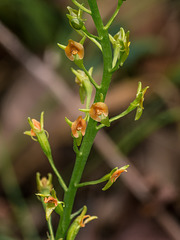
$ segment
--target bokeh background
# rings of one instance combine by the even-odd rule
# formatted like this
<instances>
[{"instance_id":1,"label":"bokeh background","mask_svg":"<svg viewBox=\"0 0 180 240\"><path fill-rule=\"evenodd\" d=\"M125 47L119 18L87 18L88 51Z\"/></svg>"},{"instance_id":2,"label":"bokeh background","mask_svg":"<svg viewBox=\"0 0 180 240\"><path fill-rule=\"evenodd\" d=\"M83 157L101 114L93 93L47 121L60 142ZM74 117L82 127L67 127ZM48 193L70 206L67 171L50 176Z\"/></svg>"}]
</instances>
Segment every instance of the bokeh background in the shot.
<instances>
[{"instance_id":1,"label":"bokeh background","mask_svg":"<svg viewBox=\"0 0 180 240\"><path fill-rule=\"evenodd\" d=\"M84 173L82 181L97 179L104 175L114 167L130 163L130 169L106 192L101 191L102 185L88 187L80 189L75 203L74 210L80 209L85 203L88 207L88 213L99 217L98 221L94 221L81 230L77 239L98 240L180 240L180 173L180 69L180 0L174 0L127 0L123 4L119 14L110 31L114 35L122 26L126 31L130 29L130 54L123 67L114 74L111 86L107 96L106 102L109 106L110 116L115 116L127 108L129 104L135 97L138 82L142 81L143 86L149 85L149 89L145 97L145 110L142 117L139 121L134 121L134 112L122 119L112 124L110 128L102 130L97 137ZM35 195L37 191L35 178L37 170L43 177L52 171L38 144L22 133L30 128L26 120L28 116L39 119L41 111L45 111L45 127L50 135L49 140L51 144L55 163L67 183L71 174L75 156L72 149L72 140L69 127L64 120L65 115L73 121L78 115L78 107L82 108L78 94L78 87L74 83L74 77L69 68L76 67L65 56L64 52L57 47L57 42L66 45L69 38L79 41L79 36L70 28L66 14L68 5L73 6L70 0L0 0L0 240L14 240L23 239L32 240L46 239L47 227L43 209ZM88 39L85 44L85 64L87 68L94 66L94 78L99 82L102 75L102 58L100 52ZM104 22L108 20L116 7L117 1L99 0L98 3ZM89 16L85 16L87 27L92 33L96 33L94 26ZM62 190L58 188L57 177L53 177L53 183L59 198L62 199ZM53 213L53 222L56 229L58 217Z\"/></svg>"}]
</instances>

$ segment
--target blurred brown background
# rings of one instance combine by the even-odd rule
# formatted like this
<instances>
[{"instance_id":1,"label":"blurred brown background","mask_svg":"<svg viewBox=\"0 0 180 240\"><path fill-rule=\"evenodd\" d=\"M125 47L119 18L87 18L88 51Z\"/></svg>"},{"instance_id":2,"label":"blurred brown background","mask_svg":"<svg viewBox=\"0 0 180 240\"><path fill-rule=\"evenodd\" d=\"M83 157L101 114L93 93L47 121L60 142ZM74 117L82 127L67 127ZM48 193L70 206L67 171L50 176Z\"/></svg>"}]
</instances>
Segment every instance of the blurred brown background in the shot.
<instances>
[{"instance_id":1,"label":"blurred brown background","mask_svg":"<svg viewBox=\"0 0 180 240\"><path fill-rule=\"evenodd\" d=\"M118 70L113 76L111 87L108 93L106 102L109 106L110 116L115 116L124 110L135 97L138 81L142 81L143 86L151 86L145 97L145 110L140 120L135 122L133 113L116 122L109 128L101 131L97 137L84 173L82 181L97 179L109 172L114 166L121 166L130 162L130 169L106 192L101 191L102 185L88 187L79 189L74 211L86 204L90 215L97 215L99 219L87 225L85 229L81 230L77 239L96 240L179 240L180 236L180 173L180 88L180 0L145 0L141 1L133 0L126 0L123 5L117 18L110 30L111 34L115 34L121 27L130 31L130 54L123 67ZM22 133L29 128L27 121L28 116L39 119L41 111L45 111L45 128L49 133L55 163L67 183L69 180L75 157L72 147L72 140L69 127L65 122L64 117L74 120L78 115L78 109L83 107L79 101L78 88L74 83L74 77L69 68L75 66L65 56L64 52L57 47L57 41L65 45L70 38L79 41L79 36L71 29L65 16L68 5L75 8L71 1L59 0L0 0L0 156L0 240L32 239L37 240L46 238L47 225L42 207L35 195L36 191L35 175L38 170L43 177L52 171L38 144ZM100 52L88 39L85 44L85 64L87 68L94 66L94 78L99 81L102 71L102 61ZM109 19L116 7L117 1L99 0L98 4L105 23ZM90 31L96 33L90 17L85 15L87 27ZM52 181L61 200L63 192L58 186L56 176ZM53 221L55 228L58 222L58 218L54 213Z\"/></svg>"}]
</instances>

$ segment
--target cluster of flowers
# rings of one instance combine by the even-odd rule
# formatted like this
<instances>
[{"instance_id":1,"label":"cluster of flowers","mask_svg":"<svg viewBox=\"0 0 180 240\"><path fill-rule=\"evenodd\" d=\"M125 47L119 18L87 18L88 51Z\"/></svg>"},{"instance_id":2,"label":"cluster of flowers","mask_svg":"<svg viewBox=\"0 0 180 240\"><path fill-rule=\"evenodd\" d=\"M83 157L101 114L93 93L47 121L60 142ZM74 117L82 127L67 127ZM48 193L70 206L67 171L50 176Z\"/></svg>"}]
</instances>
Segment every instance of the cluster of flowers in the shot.
<instances>
[{"instance_id":1,"label":"cluster of flowers","mask_svg":"<svg viewBox=\"0 0 180 240\"><path fill-rule=\"evenodd\" d=\"M108 117L108 108L106 104L102 102L98 102L93 104L89 110L89 114L92 119L98 122L102 122L102 120ZM86 127L86 123L85 119L82 118L82 116L79 116L75 121L71 123L71 128L72 134L75 138L79 138L82 134L83 137L85 135Z\"/></svg>"},{"instance_id":2,"label":"cluster of flowers","mask_svg":"<svg viewBox=\"0 0 180 240\"><path fill-rule=\"evenodd\" d=\"M82 44L77 42L70 39L67 46L65 46L58 44L62 49L64 49L66 55L71 61L75 61L76 64L78 60L82 60L84 57L84 48ZM96 102L89 108L91 109L86 109L86 112L89 112L89 116L93 119L98 122L101 122L108 117L108 109L107 105L103 102ZM85 135L86 127L86 123L87 117L85 117L85 119L80 116L73 122L72 122L66 118L67 123L70 125L73 137L75 138L79 138ZM83 71L79 70L77 71L73 69L74 74L75 72L76 78L76 82L81 88L83 84L83 80L88 78L87 77L86 75Z\"/></svg>"}]
</instances>

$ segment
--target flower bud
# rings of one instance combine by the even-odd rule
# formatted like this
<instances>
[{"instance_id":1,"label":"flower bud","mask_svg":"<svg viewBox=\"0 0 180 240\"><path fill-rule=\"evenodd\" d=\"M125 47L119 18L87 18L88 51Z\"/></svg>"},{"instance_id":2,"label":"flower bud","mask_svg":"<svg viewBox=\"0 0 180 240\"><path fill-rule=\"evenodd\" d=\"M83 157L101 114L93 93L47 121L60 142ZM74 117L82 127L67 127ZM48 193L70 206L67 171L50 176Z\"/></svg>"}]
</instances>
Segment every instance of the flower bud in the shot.
<instances>
[{"instance_id":1,"label":"flower bud","mask_svg":"<svg viewBox=\"0 0 180 240\"><path fill-rule=\"evenodd\" d=\"M146 92L149 87L149 86L146 87L142 89L142 84L143 83L139 82L138 87L136 98L138 102L136 113L135 118L135 120L139 120L139 119L141 116L143 112L144 106L143 108L144 96Z\"/></svg>"},{"instance_id":2,"label":"flower bud","mask_svg":"<svg viewBox=\"0 0 180 240\"><path fill-rule=\"evenodd\" d=\"M39 192L43 194L49 194L52 189L53 185L52 184L52 174L50 174L49 172L48 177L47 179L46 177L40 178L40 174L38 171L36 174L36 180L38 192Z\"/></svg>"},{"instance_id":3,"label":"flower bud","mask_svg":"<svg viewBox=\"0 0 180 240\"><path fill-rule=\"evenodd\" d=\"M25 131L24 134L31 136L33 140L38 141L45 155L49 158L51 155L51 150L48 139L48 134L46 130L44 130L44 120L43 115L44 117L44 112L42 112L41 115L40 122L34 119L28 118L28 121L31 127L31 131ZM35 137L37 138L34 138Z\"/></svg>"},{"instance_id":4,"label":"flower bud","mask_svg":"<svg viewBox=\"0 0 180 240\"><path fill-rule=\"evenodd\" d=\"M75 81L79 86L79 92L81 103L84 104L84 102L87 96L87 101L90 101L91 96L92 92L92 84L90 82L88 77L84 71L80 70L76 70L72 68L73 69L71 69L73 73L74 73L76 77L75 76ZM90 68L88 72L89 72L90 76L92 75L93 68Z\"/></svg>"},{"instance_id":5,"label":"flower bud","mask_svg":"<svg viewBox=\"0 0 180 240\"><path fill-rule=\"evenodd\" d=\"M129 54L129 48L130 44L129 39L129 31L125 32L123 28L120 28L119 32L113 37L110 34L110 40L113 46L114 50L114 54L112 66L113 68L118 65L122 66L127 58Z\"/></svg>"},{"instance_id":6,"label":"flower bud","mask_svg":"<svg viewBox=\"0 0 180 240\"><path fill-rule=\"evenodd\" d=\"M70 25L76 30L81 30L84 25L85 19L82 19L82 13L83 13L81 9L77 10L72 8L68 6L67 8L69 12L70 13L65 15L68 17Z\"/></svg>"},{"instance_id":7,"label":"flower bud","mask_svg":"<svg viewBox=\"0 0 180 240\"><path fill-rule=\"evenodd\" d=\"M81 30L84 25L83 21L81 19L77 18L73 18L70 20L70 25L75 29L77 30Z\"/></svg>"}]
</instances>

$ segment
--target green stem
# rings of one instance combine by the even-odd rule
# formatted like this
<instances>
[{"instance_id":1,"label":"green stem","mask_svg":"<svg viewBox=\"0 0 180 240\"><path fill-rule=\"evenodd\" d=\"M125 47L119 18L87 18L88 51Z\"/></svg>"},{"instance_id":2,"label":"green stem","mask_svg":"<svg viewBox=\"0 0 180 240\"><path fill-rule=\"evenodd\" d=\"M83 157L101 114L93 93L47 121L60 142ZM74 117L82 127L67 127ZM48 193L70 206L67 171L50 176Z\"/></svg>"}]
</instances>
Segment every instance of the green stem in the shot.
<instances>
[{"instance_id":1,"label":"green stem","mask_svg":"<svg viewBox=\"0 0 180 240\"><path fill-rule=\"evenodd\" d=\"M101 52L102 50L101 44L93 37L89 35L91 34L87 34L87 32L83 31L79 31L79 35L80 33L84 33L82 34L84 35L88 38L93 42L97 45L96 46L100 49Z\"/></svg>"},{"instance_id":2,"label":"green stem","mask_svg":"<svg viewBox=\"0 0 180 240\"><path fill-rule=\"evenodd\" d=\"M89 5L92 13L92 17L94 21L98 34L102 48L103 60L104 69L103 70L103 75L101 85L99 89L98 88L96 94L95 98L95 102L97 102L101 100L101 96L103 96L103 100L104 100L107 93L108 88L111 81L112 73L109 72L109 69L111 69L112 63L112 53L111 46L109 38L109 34L108 32L104 27L99 11L96 0L88 0Z\"/></svg>"},{"instance_id":3,"label":"green stem","mask_svg":"<svg viewBox=\"0 0 180 240\"><path fill-rule=\"evenodd\" d=\"M84 25L83 28L81 30L85 33L86 33L87 36L91 38L93 38L99 41L100 40L98 36L92 35L94 34L89 33L85 27Z\"/></svg>"},{"instance_id":4,"label":"green stem","mask_svg":"<svg viewBox=\"0 0 180 240\"><path fill-rule=\"evenodd\" d=\"M132 111L137 107L135 105L134 108L129 108L120 114L114 117L109 120L110 122L110 123L123 117Z\"/></svg>"},{"instance_id":5,"label":"green stem","mask_svg":"<svg viewBox=\"0 0 180 240\"><path fill-rule=\"evenodd\" d=\"M79 3L75 0L72 0L72 1L75 5L79 7L79 9L80 9L87 13L91 15L91 11L83 6L83 5Z\"/></svg>"},{"instance_id":6,"label":"green stem","mask_svg":"<svg viewBox=\"0 0 180 240\"><path fill-rule=\"evenodd\" d=\"M88 77L90 81L94 86L96 89L99 89L100 87L95 81L92 77L84 66L83 64L82 67L82 68L84 72L85 72Z\"/></svg>"},{"instance_id":7,"label":"green stem","mask_svg":"<svg viewBox=\"0 0 180 240\"><path fill-rule=\"evenodd\" d=\"M134 105L135 106L130 105L127 109L120 114L116 116L109 119L109 121L110 123L123 117L132 111L136 108L138 107ZM101 124L95 128L98 130L99 130L105 126L104 124Z\"/></svg>"},{"instance_id":8,"label":"green stem","mask_svg":"<svg viewBox=\"0 0 180 240\"><path fill-rule=\"evenodd\" d=\"M89 154L95 137L97 132L96 127L96 122L95 122L91 119L90 118L89 123L87 129L81 146L79 155L76 156L76 160L70 182L67 193L65 191L64 200L65 205L64 209L63 216L60 220L56 235L56 240L60 238L64 238L66 234L68 227L70 223L70 218L72 210L77 189L74 185L79 183L86 163Z\"/></svg>"},{"instance_id":9,"label":"green stem","mask_svg":"<svg viewBox=\"0 0 180 240\"><path fill-rule=\"evenodd\" d=\"M77 188L91 185L95 185L106 181L109 179L101 179L103 178L97 180L86 182L80 183L75 185L76 188L77 186Z\"/></svg>"},{"instance_id":10,"label":"green stem","mask_svg":"<svg viewBox=\"0 0 180 240\"><path fill-rule=\"evenodd\" d=\"M77 216L82 212L83 208L84 207L81 208L77 211L75 213L71 214L71 219L75 218Z\"/></svg>"},{"instance_id":11,"label":"green stem","mask_svg":"<svg viewBox=\"0 0 180 240\"><path fill-rule=\"evenodd\" d=\"M54 234L51 221L51 216L48 221L48 225L50 236L50 240L54 240L55 238L54 239Z\"/></svg>"},{"instance_id":12,"label":"green stem","mask_svg":"<svg viewBox=\"0 0 180 240\"><path fill-rule=\"evenodd\" d=\"M52 156L52 155L48 156L47 155L50 164L53 170L57 177L60 184L64 190L66 192L68 189L66 185L58 171L56 167L55 166Z\"/></svg>"},{"instance_id":13,"label":"green stem","mask_svg":"<svg viewBox=\"0 0 180 240\"><path fill-rule=\"evenodd\" d=\"M86 131L86 133L83 139L79 154L76 156L76 160L72 175L70 181L68 189L64 196L64 201L65 205L63 215L60 220L56 234L56 240L60 238L65 238L70 222L70 218L75 198L77 190L77 187L75 187L75 184L79 184L85 166L97 132L96 128L97 124L95 121L90 118ZM103 72L102 82L100 87L95 83L96 88L96 92L95 101L96 102L100 101L103 95L103 100L104 100L111 81L112 73L109 72L109 69L111 69L112 59L112 52L108 32L104 27L99 11L96 0L88 0L89 5L91 10L91 15L95 24L101 42L103 58L104 67ZM90 74L85 71L86 75ZM90 81L92 80L90 77Z\"/></svg>"},{"instance_id":14,"label":"green stem","mask_svg":"<svg viewBox=\"0 0 180 240\"><path fill-rule=\"evenodd\" d=\"M78 153L79 155L79 151L76 141L76 140L73 136L73 149L77 156Z\"/></svg>"},{"instance_id":15,"label":"green stem","mask_svg":"<svg viewBox=\"0 0 180 240\"><path fill-rule=\"evenodd\" d=\"M116 9L114 13L104 28L105 29L107 30L110 26L114 20L118 13L121 6L123 2L123 0L118 0L118 4Z\"/></svg>"}]
</instances>

